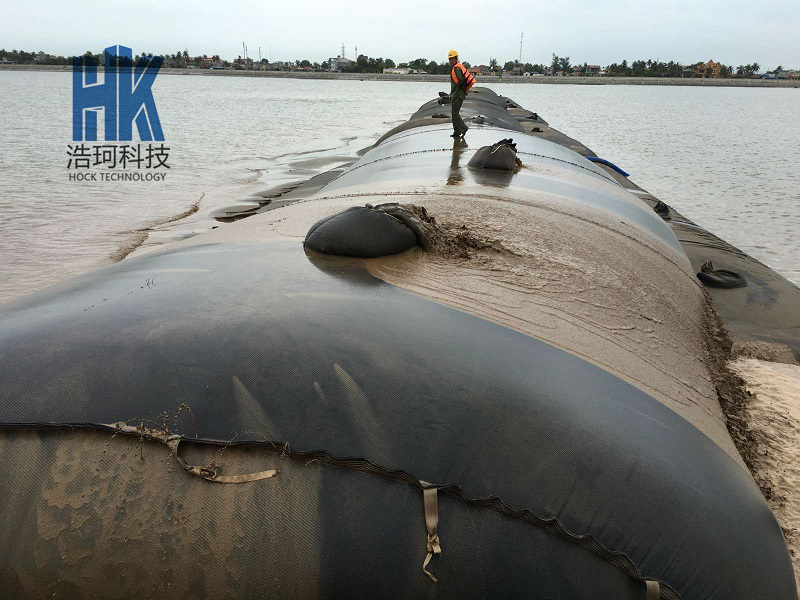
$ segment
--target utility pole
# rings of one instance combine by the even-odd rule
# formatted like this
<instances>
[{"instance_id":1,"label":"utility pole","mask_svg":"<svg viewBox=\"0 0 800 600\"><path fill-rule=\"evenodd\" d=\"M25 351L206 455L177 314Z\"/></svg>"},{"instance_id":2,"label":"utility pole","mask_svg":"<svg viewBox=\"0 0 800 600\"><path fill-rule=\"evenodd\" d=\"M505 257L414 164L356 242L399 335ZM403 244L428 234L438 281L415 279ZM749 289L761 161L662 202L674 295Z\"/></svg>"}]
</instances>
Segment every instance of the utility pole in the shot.
<instances>
[{"instance_id":1,"label":"utility pole","mask_svg":"<svg viewBox=\"0 0 800 600\"><path fill-rule=\"evenodd\" d=\"M521 62L522 56L523 40L524 32L521 33L520 42L519 63L519 64L523 64Z\"/></svg>"},{"instance_id":2,"label":"utility pole","mask_svg":"<svg viewBox=\"0 0 800 600\"><path fill-rule=\"evenodd\" d=\"M341 53L341 57L344 58L345 58L345 45L346 44L342 43Z\"/></svg>"}]
</instances>

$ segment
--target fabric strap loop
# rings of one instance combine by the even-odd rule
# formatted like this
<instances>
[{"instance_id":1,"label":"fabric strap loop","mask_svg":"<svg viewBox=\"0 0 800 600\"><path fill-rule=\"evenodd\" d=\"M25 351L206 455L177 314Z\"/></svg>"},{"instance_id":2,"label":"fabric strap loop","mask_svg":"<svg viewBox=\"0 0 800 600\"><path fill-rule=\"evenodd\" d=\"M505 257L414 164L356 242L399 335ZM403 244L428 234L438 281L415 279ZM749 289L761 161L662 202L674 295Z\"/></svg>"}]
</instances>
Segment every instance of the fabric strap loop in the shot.
<instances>
[{"instance_id":1,"label":"fabric strap loop","mask_svg":"<svg viewBox=\"0 0 800 600\"><path fill-rule=\"evenodd\" d=\"M427 555L423 564L423 571L434 583L439 581L427 568L431 560L434 555L441 555L442 552L439 537L437 532L438 522L438 502L437 489L431 487L423 490L424 511L427 534L427 540L426 545Z\"/></svg>"},{"instance_id":2,"label":"fabric strap loop","mask_svg":"<svg viewBox=\"0 0 800 600\"><path fill-rule=\"evenodd\" d=\"M212 482L228 484L236 484L247 483L273 477L278 473L275 469L240 475L236 475L226 476L218 474L219 465L199 466L187 464L180 455L178 450L181 439L177 436L169 439L165 442L172 452L173 455L181 467L189 474L203 479Z\"/></svg>"}]
</instances>

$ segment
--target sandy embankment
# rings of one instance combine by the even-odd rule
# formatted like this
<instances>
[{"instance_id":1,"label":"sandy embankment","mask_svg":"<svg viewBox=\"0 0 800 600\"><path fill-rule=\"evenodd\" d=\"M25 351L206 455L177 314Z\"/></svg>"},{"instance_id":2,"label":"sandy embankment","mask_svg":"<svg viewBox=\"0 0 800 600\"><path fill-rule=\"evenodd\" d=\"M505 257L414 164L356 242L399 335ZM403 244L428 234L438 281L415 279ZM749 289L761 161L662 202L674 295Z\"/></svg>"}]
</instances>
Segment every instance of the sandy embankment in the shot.
<instances>
[{"instance_id":1,"label":"sandy embankment","mask_svg":"<svg viewBox=\"0 0 800 600\"><path fill-rule=\"evenodd\" d=\"M792 556L796 580L800 588L800 369L789 349L773 348L771 352L764 352L766 344L759 344L760 348L747 345L739 351L739 358L729 363L729 368L744 380L746 389L750 396L745 413L748 424L757 444L753 459L755 476L765 494L767 501L783 530Z\"/></svg>"}]
</instances>

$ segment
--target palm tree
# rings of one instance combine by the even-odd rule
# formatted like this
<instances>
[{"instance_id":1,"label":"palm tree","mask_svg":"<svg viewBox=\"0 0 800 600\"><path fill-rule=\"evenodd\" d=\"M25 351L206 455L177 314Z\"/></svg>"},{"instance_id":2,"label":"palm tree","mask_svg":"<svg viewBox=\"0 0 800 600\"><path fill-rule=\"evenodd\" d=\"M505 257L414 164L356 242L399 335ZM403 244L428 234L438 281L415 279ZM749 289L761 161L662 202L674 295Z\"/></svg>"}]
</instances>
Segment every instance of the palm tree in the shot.
<instances>
[{"instance_id":1,"label":"palm tree","mask_svg":"<svg viewBox=\"0 0 800 600\"><path fill-rule=\"evenodd\" d=\"M492 58L491 57L489 66L491 72L496 73L499 69L498 62L496 58Z\"/></svg>"},{"instance_id":2,"label":"palm tree","mask_svg":"<svg viewBox=\"0 0 800 600\"><path fill-rule=\"evenodd\" d=\"M553 75L555 75L558 70L560 69L561 60L562 59L555 54L552 54L552 60L551 65L550 67Z\"/></svg>"},{"instance_id":3,"label":"palm tree","mask_svg":"<svg viewBox=\"0 0 800 600\"><path fill-rule=\"evenodd\" d=\"M560 59L560 63L561 69L562 70L567 74L571 73L572 68L570 60L570 57L564 57Z\"/></svg>"}]
</instances>

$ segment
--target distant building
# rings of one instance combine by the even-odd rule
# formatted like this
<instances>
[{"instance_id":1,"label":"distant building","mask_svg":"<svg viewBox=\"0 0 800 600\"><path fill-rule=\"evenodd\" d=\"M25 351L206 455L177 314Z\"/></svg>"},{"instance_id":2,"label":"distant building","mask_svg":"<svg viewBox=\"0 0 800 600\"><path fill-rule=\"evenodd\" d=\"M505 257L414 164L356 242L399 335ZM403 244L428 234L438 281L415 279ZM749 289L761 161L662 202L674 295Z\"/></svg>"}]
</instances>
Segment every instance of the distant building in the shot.
<instances>
[{"instance_id":1,"label":"distant building","mask_svg":"<svg viewBox=\"0 0 800 600\"><path fill-rule=\"evenodd\" d=\"M589 76L599 76L601 73L601 67L598 65L587 65L584 71L584 75Z\"/></svg>"},{"instance_id":2,"label":"distant building","mask_svg":"<svg viewBox=\"0 0 800 600\"><path fill-rule=\"evenodd\" d=\"M38 63L45 63L50 57L51 56L41 51L36 54L34 61Z\"/></svg>"},{"instance_id":3,"label":"distant building","mask_svg":"<svg viewBox=\"0 0 800 600\"><path fill-rule=\"evenodd\" d=\"M253 60L249 58L244 59L239 55L233 62L234 69L245 70L253 70Z\"/></svg>"},{"instance_id":4,"label":"distant building","mask_svg":"<svg viewBox=\"0 0 800 600\"><path fill-rule=\"evenodd\" d=\"M351 65L354 61L350 60L343 56L337 56L337 57L329 59L330 67L330 72L340 72Z\"/></svg>"},{"instance_id":5,"label":"distant building","mask_svg":"<svg viewBox=\"0 0 800 600\"><path fill-rule=\"evenodd\" d=\"M214 63L214 59L209 57L201 57L190 57L186 59L186 62L198 66L198 67L207 69L211 67Z\"/></svg>"},{"instance_id":6,"label":"distant building","mask_svg":"<svg viewBox=\"0 0 800 600\"><path fill-rule=\"evenodd\" d=\"M384 68L383 71L384 74L389 74L406 75L411 72L411 68L402 68L396 67L394 68Z\"/></svg>"},{"instance_id":7,"label":"distant building","mask_svg":"<svg viewBox=\"0 0 800 600\"><path fill-rule=\"evenodd\" d=\"M710 77L715 78L720 76L721 67L721 63L717 63L712 60L709 60L708 63L700 63L697 67L697 75L701 77Z\"/></svg>"},{"instance_id":8,"label":"distant building","mask_svg":"<svg viewBox=\"0 0 800 600\"><path fill-rule=\"evenodd\" d=\"M5 58L1 58L3 59L0 59L0 65L7 65L16 64L16 61L9 60Z\"/></svg>"},{"instance_id":9,"label":"distant building","mask_svg":"<svg viewBox=\"0 0 800 600\"><path fill-rule=\"evenodd\" d=\"M482 75L483 73L481 67L475 67L467 69L469 72L476 76Z\"/></svg>"}]
</instances>

